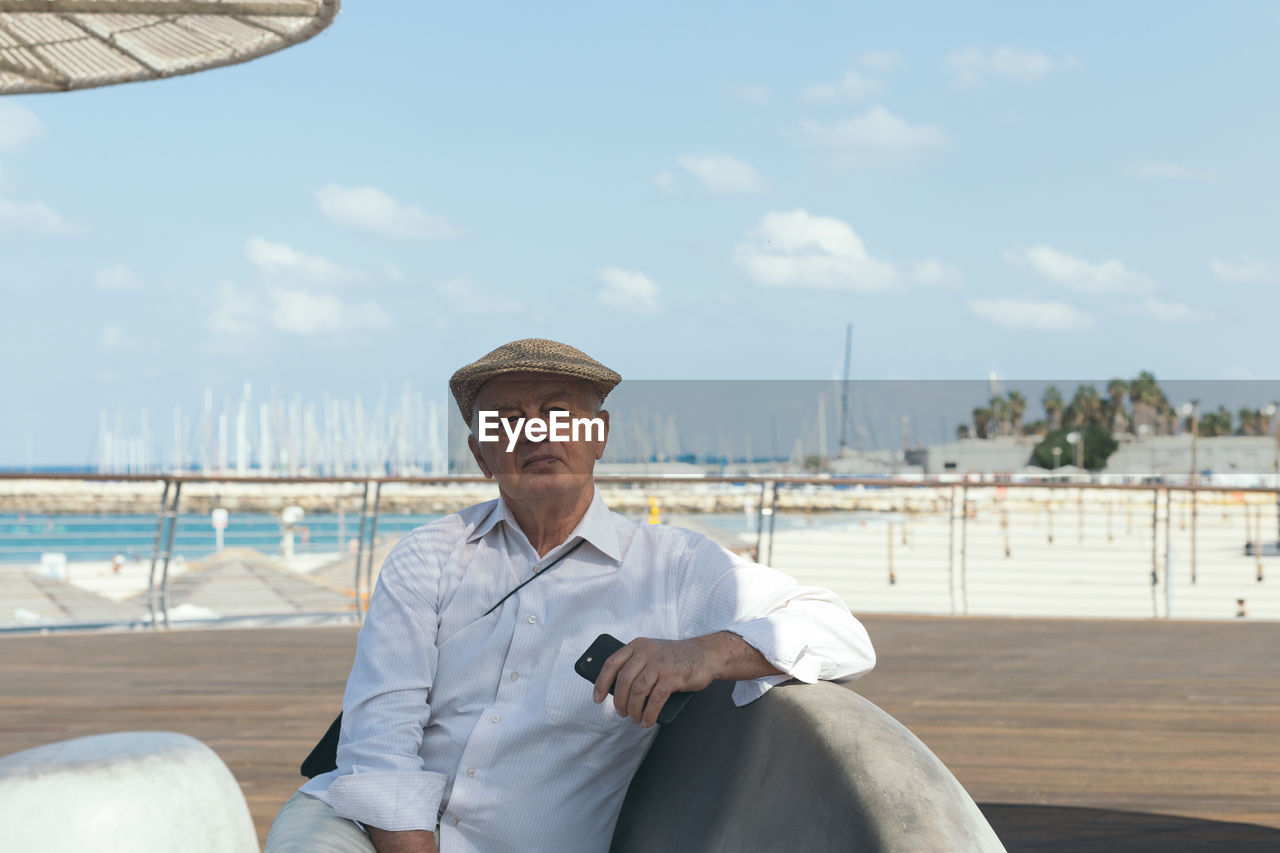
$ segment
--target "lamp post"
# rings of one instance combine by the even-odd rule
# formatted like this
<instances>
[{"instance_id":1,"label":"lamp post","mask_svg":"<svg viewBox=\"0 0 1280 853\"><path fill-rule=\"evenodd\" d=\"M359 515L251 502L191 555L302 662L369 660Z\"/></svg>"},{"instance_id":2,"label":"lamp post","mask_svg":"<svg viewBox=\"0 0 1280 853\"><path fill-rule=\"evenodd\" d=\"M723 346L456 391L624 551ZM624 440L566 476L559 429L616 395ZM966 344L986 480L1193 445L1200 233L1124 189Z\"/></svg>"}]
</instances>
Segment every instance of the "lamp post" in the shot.
<instances>
[{"instance_id":1,"label":"lamp post","mask_svg":"<svg viewBox=\"0 0 1280 853\"><path fill-rule=\"evenodd\" d=\"M1280 402L1274 402L1265 407L1264 412L1272 420L1269 424L1269 428L1275 436L1276 444L1273 466L1274 482L1277 492L1276 498L1277 508L1277 550L1280 551L1280 420L1276 420L1276 416L1280 409Z\"/></svg>"},{"instance_id":2,"label":"lamp post","mask_svg":"<svg viewBox=\"0 0 1280 853\"><path fill-rule=\"evenodd\" d=\"M1263 410L1268 419L1268 431L1274 434L1276 441L1276 447L1273 465L1273 473L1276 477L1275 486L1280 489L1280 423L1277 423L1275 416L1280 410L1280 403L1274 402L1267 405Z\"/></svg>"},{"instance_id":3,"label":"lamp post","mask_svg":"<svg viewBox=\"0 0 1280 853\"><path fill-rule=\"evenodd\" d=\"M1056 472L1056 468L1059 467L1061 454L1062 454L1062 448L1056 446L1052 448L1052 452L1054 461L1053 468Z\"/></svg>"},{"instance_id":4,"label":"lamp post","mask_svg":"<svg viewBox=\"0 0 1280 853\"><path fill-rule=\"evenodd\" d=\"M1079 431L1072 431L1066 437L1066 441L1074 446L1076 450L1076 464L1077 472L1076 477L1078 481L1083 482L1084 478L1083 453L1083 434ZM1083 542L1084 504L1084 490L1080 488L1077 492L1078 506L1078 542Z\"/></svg>"},{"instance_id":5,"label":"lamp post","mask_svg":"<svg viewBox=\"0 0 1280 853\"><path fill-rule=\"evenodd\" d=\"M1141 440L1145 442L1151 430L1151 425L1144 423L1138 426L1137 431ZM1155 472L1155 452L1154 447L1149 447L1150 457L1150 463L1149 478L1154 479L1156 475Z\"/></svg>"},{"instance_id":6,"label":"lamp post","mask_svg":"<svg viewBox=\"0 0 1280 853\"><path fill-rule=\"evenodd\" d=\"M1190 558L1190 583L1195 584L1197 579L1196 556L1196 545L1198 510L1197 494L1198 478L1198 460L1197 456L1198 442L1198 400L1194 399L1181 406L1182 413L1190 418L1191 422L1192 444L1190 489L1191 503L1191 535Z\"/></svg>"},{"instance_id":7,"label":"lamp post","mask_svg":"<svg viewBox=\"0 0 1280 853\"><path fill-rule=\"evenodd\" d=\"M1066 441L1070 444L1075 446L1076 452L1076 467L1082 473L1084 469L1083 462L1083 451L1084 445L1082 432L1077 431L1072 431L1066 437Z\"/></svg>"}]
</instances>

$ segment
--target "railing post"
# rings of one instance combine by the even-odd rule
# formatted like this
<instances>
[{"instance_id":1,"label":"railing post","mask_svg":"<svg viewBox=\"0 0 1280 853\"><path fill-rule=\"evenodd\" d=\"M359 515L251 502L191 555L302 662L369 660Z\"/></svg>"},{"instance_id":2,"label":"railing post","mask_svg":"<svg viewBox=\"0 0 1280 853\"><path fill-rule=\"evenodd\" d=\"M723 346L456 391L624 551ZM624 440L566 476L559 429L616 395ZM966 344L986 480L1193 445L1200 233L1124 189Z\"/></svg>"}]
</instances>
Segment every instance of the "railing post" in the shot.
<instances>
[{"instance_id":1,"label":"railing post","mask_svg":"<svg viewBox=\"0 0 1280 853\"><path fill-rule=\"evenodd\" d=\"M894 532L892 520L887 523L887 555L888 581L889 585L896 585L896 576L894 571L893 556Z\"/></svg>"},{"instance_id":2,"label":"railing post","mask_svg":"<svg viewBox=\"0 0 1280 853\"><path fill-rule=\"evenodd\" d=\"M961 601L963 614L968 615L967 588L967 499L968 485L966 484L962 489L961 523L960 576Z\"/></svg>"},{"instance_id":3,"label":"railing post","mask_svg":"<svg viewBox=\"0 0 1280 853\"><path fill-rule=\"evenodd\" d=\"M1193 480L1191 487L1191 515L1190 546L1190 577L1192 585L1197 582L1197 538L1198 516L1198 486Z\"/></svg>"},{"instance_id":4,"label":"railing post","mask_svg":"<svg viewBox=\"0 0 1280 853\"><path fill-rule=\"evenodd\" d=\"M757 513L757 537L753 557L754 561L758 563L763 563L762 554L764 518L767 514L765 500L766 490L768 485L767 481L761 481L760 486L760 494Z\"/></svg>"},{"instance_id":5,"label":"railing post","mask_svg":"<svg viewBox=\"0 0 1280 853\"><path fill-rule=\"evenodd\" d=\"M948 588L951 611L953 616L956 612L955 587L955 522L956 488L953 484L950 488L949 509L948 552Z\"/></svg>"},{"instance_id":6,"label":"railing post","mask_svg":"<svg viewBox=\"0 0 1280 853\"><path fill-rule=\"evenodd\" d=\"M775 535L776 513L776 507L779 484L775 481L772 485L769 512L769 542L767 558L763 564L772 566Z\"/></svg>"},{"instance_id":7,"label":"railing post","mask_svg":"<svg viewBox=\"0 0 1280 853\"><path fill-rule=\"evenodd\" d=\"M1166 503L1164 576L1166 605L1165 603L1165 618L1170 620L1172 616L1173 594L1173 579L1170 571L1172 555L1171 545L1172 517L1172 486L1165 489Z\"/></svg>"},{"instance_id":8,"label":"railing post","mask_svg":"<svg viewBox=\"0 0 1280 853\"><path fill-rule=\"evenodd\" d=\"M1158 618L1158 599L1157 595L1158 579L1158 524L1159 490L1154 488L1153 493L1152 539L1151 594L1152 598L1153 618Z\"/></svg>"},{"instance_id":9,"label":"railing post","mask_svg":"<svg viewBox=\"0 0 1280 853\"><path fill-rule=\"evenodd\" d=\"M182 480L174 480L173 498L169 513L169 524L164 553L161 586L161 606L165 628L170 629L169 596L169 570L176 527L179 517L179 505Z\"/></svg>"},{"instance_id":10,"label":"railing post","mask_svg":"<svg viewBox=\"0 0 1280 853\"><path fill-rule=\"evenodd\" d=\"M353 591L357 621L362 621L362 609L360 595L360 580L364 549L368 502L369 482L365 481L362 498L357 551L355 557L355 564L353 584Z\"/></svg>"},{"instance_id":11,"label":"railing post","mask_svg":"<svg viewBox=\"0 0 1280 853\"><path fill-rule=\"evenodd\" d=\"M372 568L375 555L376 533L379 516L380 497L382 485L382 480L377 480L375 487L375 495L370 528L368 553L365 577L365 585L371 597L373 589L372 574Z\"/></svg>"},{"instance_id":12,"label":"railing post","mask_svg":"<svg viewBox=\"0 0 1280 853\"><path fill-rule=\"evenodd\" d=\"M154 539L149 573L147 598L150 623L153 630L158 630L156 618L156 594L155 575L166 518L169 490L172 482L166 477L163 481L164 486L160 502Z\"/></svg>"}]
</instances>

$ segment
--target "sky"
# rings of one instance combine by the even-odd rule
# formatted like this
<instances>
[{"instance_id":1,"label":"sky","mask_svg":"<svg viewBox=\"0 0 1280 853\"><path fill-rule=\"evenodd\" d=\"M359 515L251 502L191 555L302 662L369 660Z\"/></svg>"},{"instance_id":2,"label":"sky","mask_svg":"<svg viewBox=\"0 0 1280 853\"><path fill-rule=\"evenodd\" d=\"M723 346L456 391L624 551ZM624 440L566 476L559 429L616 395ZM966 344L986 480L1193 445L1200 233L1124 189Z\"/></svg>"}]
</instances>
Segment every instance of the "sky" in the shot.
<instances>
[{"instance_id":1,"label":"sky","mask_svg":"<svg viewBox=\"0 0 1280 853\"><path fill-rule=\"evenodd\" d=\"M145 407L161 432L174 405L197 412L206 387L233 399L249 381L257 398L395 393L407 382L442 402L451 371L510 339L542 336L573 343L631 379L831 379L843 371L846 323L853 322L852 376L862 379L1106 379L1150 370L1163 379L1280 379L1276 329L1280 324L1280 103L1280 8L1271 2L994 4L650 3L629 10L579 2L495 7L386 0L347 4L330 29L306 43L245 64L168 80L59 94L0 97L0 465L90 463L103 410L133 423Z\"/></svg>"}]
</instances>

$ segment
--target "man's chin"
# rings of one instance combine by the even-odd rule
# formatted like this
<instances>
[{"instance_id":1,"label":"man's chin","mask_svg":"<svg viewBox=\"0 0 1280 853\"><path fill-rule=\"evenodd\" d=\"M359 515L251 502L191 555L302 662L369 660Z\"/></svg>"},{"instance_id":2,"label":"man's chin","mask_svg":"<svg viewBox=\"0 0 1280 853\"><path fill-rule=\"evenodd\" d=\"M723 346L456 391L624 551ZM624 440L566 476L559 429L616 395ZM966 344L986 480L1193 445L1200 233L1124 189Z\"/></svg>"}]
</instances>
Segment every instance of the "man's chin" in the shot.
<instances>
[{"instance_id":1,"label":"man's chin","mask_svg":"<svg viewBox=\"0 0 1280 853\"><path fill-rule=\"evenodd\" d=\"M508 491L518 499L539 499L553 497L587 488L594 488L594 482L591 475L568 472L560 465L551 470L537 470L522 472L519 477L513 479L506 484L508 488L502 491Z\"/></svg>"}]
</instances>

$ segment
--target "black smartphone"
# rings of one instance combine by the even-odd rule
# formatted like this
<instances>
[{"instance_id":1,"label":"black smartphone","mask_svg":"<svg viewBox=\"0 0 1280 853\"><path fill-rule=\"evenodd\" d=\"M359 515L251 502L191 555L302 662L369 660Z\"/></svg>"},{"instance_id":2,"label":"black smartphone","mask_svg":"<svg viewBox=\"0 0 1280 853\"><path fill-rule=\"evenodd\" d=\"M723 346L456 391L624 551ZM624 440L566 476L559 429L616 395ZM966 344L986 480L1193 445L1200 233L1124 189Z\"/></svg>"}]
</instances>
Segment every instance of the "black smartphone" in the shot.
<instances>
[{"instance_id":1,"label":"black smartphone","mask_svg":"<svg viewBox=\"0 0 1280 853\"><path fill-rule=\"evenodd\" d=\"M609 634L601 634L577 660L574 665L575 671L581 676L594 684L600 673L606 660L625 644ZM657 722L661 724L670 724L683 709L694 694L688 692L677 692L670 696L659 713ZM610 694L614 691L611 685Z\"/></svg>"}]
</instances>

